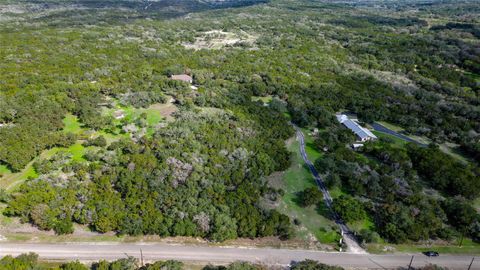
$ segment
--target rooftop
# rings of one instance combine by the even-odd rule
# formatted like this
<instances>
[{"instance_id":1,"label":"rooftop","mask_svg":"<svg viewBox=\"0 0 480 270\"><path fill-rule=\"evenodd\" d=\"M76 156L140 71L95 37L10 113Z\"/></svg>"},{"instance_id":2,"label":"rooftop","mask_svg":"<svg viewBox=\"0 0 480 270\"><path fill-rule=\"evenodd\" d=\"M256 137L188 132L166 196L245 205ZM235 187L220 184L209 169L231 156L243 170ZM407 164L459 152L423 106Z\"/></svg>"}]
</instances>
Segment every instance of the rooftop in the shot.
<instances>
[{"instance_id":1,"label":"rooftop","mask_svg":"<svg viewBox=\"0 0 480 270\"><path fill-rule=\"evenodd\" d=\"M181 74L179 75L172 75L171 78L173 80L177 80L187 82L192 82L192 77L186 74Z\"/></svg>"},{"instance_id":2,"label":"rooftop","mask_svg":"<svg viewBox=\"0 0 480 270\"><path fill-rule=\"evenodd\" d=\"M367 129L362 127L356 122L350 119L345 115L337 115L337 120L351 130L359 137L362 139L369 138L377 139L375 138L377 138L372 132Z\"/></svg>"}]
</instances>

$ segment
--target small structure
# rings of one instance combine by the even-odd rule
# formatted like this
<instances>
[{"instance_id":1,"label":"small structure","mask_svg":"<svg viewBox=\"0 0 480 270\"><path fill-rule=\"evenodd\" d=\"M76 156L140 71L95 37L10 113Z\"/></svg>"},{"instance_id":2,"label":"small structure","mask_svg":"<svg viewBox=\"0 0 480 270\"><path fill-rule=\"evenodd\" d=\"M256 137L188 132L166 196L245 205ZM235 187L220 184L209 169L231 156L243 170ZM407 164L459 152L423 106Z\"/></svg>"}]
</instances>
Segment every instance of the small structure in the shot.
<instances>
[{"instance_id":1,"label":"small structure","mask_svg":"<svg viewBox=\"0 0 480 270\"><path fill-rule=\"evenodd\" d=\"M376 140L377 138L372 132L365 128L361 126L355 121L348 118L349 117L343 114L339 114L341 115L337 115L337 120L342 124L355 133L359 140L359 141L364 142L372 140Z\"/></svg>"},{"instance_id":2,"label":"small structure","mask_svg":"<svg viewBox=\"0 0 480 270\"><path fill-rule=\"evenodd\" d=\"M181 81L186 82L191 84L193 82L193 78L189 75L185 74L181 74L179 75L172 75L171 78L173 80Z\"/></svg>"},{"instance_id":3,"label":"small structure","mask_svg":"<svg viewBox=\"0 0 480 270\"><path fill-rule=\"evenodd\" d=\"M122 119L126 116L125 115L123 110L118 110L113 113L114 118L118 120L118 119Z\"/></svg>"},{"instance_id":4,"label":"small structure","mask_svg":"<svg viewBox=\"0 0 480 270\"><path fill-rule=\"evenodd\" d=\"M355 143L353 145L352 143L352 148L353 150L357 150L362 147L363 147L363 144Z\"/></svg>"}]
</instances>

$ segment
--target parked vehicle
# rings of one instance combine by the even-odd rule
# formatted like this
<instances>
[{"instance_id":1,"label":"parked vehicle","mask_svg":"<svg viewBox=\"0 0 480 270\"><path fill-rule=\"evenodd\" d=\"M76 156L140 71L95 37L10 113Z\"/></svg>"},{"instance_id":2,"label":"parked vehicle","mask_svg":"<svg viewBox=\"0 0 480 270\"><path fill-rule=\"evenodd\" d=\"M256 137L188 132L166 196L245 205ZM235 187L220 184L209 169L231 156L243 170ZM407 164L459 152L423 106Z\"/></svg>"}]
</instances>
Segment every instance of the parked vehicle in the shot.
<instances>
[{"instance_id":1,"label":"parked vehicle","mask_svg":"<svg viewBox=\"0 0 480 270\"><path fill-rule=\"evenodd\" d=\"M423 252L423 254L429 257L438 257L439 255L439 253L435 251L425 251L427 252Z\"/></svg>"}]
</instances>

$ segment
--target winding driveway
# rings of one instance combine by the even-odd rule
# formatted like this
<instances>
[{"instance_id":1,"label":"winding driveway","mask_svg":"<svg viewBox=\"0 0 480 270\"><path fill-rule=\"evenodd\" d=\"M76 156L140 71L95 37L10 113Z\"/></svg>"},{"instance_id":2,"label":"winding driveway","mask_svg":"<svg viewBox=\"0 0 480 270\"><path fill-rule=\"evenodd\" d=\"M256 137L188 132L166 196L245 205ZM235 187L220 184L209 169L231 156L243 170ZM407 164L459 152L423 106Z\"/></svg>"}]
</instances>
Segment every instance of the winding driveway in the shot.
<instances>
[{"instance_id":1,"label":"winding driveway","mask_svg":"<svg viewBox=\"0 0 480 270\"><path fill-rule=\"evenodd\" d=\"M426 145L415 140L414 140L411 138L400 133L394 131L377 122L375 122L370 125L375 129L373 130L377 131L382 132L393 136L405 141L415 143L420 146L426 146Z\"/></svg>"},{"instance_id":2,"label":"winding driveway","mask_svg":"<svg viewBox=\"0 0 480 270\"><path fill-rule=\"evenodd\" d=\"M366 251L360 246L349 228L333 210L332 206L333 200L329 193L329 192L320 176L314 166L312 162L309 160L305 150L305 144L304 135L299 127L293 125L296 131L297 139L300 143L300 152L303 159L309 168L314 178L317 185L323 194L323 198L327 206L331 212L335 220L335 223L340 227L345 243L347 246L347 252L358 254L366 254Z\"/></svg>"}]
</instances>

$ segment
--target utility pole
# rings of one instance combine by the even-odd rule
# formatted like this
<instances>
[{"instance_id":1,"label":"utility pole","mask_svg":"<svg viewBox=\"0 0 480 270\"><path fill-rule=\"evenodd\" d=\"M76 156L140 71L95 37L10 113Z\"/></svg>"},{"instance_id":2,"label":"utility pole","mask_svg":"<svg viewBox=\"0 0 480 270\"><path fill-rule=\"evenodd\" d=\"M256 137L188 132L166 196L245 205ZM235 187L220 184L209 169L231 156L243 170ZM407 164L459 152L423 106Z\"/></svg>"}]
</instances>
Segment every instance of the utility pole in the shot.
<instances>
[{"instance_id":1,"label":"utility pole","mask_svg":"<svg viewBox=\"0 0 480 270\"><path fill-rule=\"evenodd\" d=\"M144 266L143 253L142 249L140 249L141 259L141 267L143 267Z\"/></svg>"},{"instance_id":2,"label":"utility pole","mask_svg":"<svg viewBox=\"0 0 480 270\"><path fill-rule=\"evenodd\" d=\"M473 264L475 257L473 257L469 266L468 269L469 270L471 269L471 267Z\"/></svg>"},{"instance_id":3,"label":"utility pole","mask_svg":"<svg viewBox=\"0 0 480 270\"><path fill-rule=\"evenodd\" d=\"M408 270L411 270L411 266L414 258L414 255L412 255L408 268Z\"/></svg>"}]
</instances>

